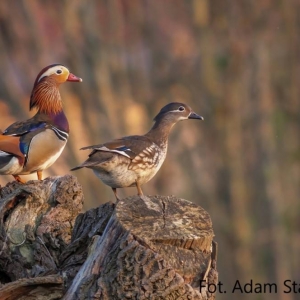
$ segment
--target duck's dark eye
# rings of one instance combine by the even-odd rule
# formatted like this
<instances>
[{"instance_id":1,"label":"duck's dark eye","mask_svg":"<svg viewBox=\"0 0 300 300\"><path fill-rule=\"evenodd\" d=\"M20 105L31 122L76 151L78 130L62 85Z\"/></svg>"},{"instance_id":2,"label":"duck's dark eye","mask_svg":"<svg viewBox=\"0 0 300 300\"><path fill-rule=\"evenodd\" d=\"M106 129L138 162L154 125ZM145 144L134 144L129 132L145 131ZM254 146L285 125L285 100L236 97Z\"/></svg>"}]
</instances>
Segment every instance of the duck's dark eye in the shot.
<instances>
[{"instance_id":1,"label":"duck's dark eye","mask_svg":"<svg viewBox=\"0 0 300 300\"><path fill-rule=\"evenodd\" d=\"M184 111L186 109L182 106L181 106L177 109L180 111Z\"/></svg>"},{"instance_id":2,"label":"duck's dark eye","mask_svg":"<svg viewBox=\"0 0 300 300\"><path fill-rule=\"evenodd\" d=\"M56 71L57 74L61 74L62 73L62 69L61 71L60 69Z\"/></svg>"}]
</instances>

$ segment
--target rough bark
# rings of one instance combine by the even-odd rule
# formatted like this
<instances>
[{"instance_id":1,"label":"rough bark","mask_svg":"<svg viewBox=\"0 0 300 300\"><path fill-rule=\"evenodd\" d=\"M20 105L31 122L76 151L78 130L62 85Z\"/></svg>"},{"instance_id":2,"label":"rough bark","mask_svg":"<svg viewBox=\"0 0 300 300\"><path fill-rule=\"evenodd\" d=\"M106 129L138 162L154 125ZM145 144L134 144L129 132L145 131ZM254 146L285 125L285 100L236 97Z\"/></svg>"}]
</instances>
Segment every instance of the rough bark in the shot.
<instances>
[{"instance_id":1,"label":"rough bark","mask_svg":"<svg viewBox=\"0 0 300 300\"><path fill-rule=\"evenodd\" d=\"M21 278L38 276L51 273L57 273L59 266L59 257L62 252L70 242L72 229L76 218L82 208L83 200L83 195L82 190L75 177L69 175L62 177L47 178L43 181L31 181L26 184L22 184L15 182L9 184L0 190L0 279L4 277L4 281L13 281Z\"/></svg>"},{"instance_id":2,"label":"rough bark","mask_svg":"<svg viewBox=\"0 0 300 300\"><path fill-rule=\"evenodd\" d=\"M107 203L78 215L82 207L83 196L82 190L75 177L68 175L64 177L50 178L43 181L33 181L26 184L13 183L0 190L0 219L1 223L0 248L0 299L44 299L46 291L51 291L51 299L208 299L214 299L214 295L209 294L204 287L200 294L200 280L205 279L210 283L217 283L218 275L216 269L216 248L213 242L213 233L211 220L207 212L200 207L188 201L174 197L152 196L134 196L122 200L117 204ZM15 297L22 294L22 298Z\"/></svg>"},{"instance_id":3,"label":"rough bark","mask_svg":"<svg viewBox=\"0 0 300 300\"><path fill-rule=\"evenodd\" d=\"M213 295L207 295L205 288L200 295L200 282L209 272L209 279L216 284L217 276L215 268L211 268L212 241L213 237L212 225L208 213L201 208L188 201L174 197L164 197L160 196L148 197L141 197L135 196L120 201L116 207L102 235L94 235L87 258L81 267L63 299L88 299L94 297L94 299L213 299Z\"/></svg>"},{"instance_id":4,"label":"rough bark","mask_svg":"<svg viewBox=\"0 0 300 300\"><path fill-rule=\"evenodd\" d=\"M5 285L5 288L1 289L1 293L0 294L1 300L53 300L60 299L63 295L64 290L63 285L63 280L62 276L58 275L50 275L48 276L39 277L31 278L25 278L14 281Z\"/></svg>"}]
</instances>

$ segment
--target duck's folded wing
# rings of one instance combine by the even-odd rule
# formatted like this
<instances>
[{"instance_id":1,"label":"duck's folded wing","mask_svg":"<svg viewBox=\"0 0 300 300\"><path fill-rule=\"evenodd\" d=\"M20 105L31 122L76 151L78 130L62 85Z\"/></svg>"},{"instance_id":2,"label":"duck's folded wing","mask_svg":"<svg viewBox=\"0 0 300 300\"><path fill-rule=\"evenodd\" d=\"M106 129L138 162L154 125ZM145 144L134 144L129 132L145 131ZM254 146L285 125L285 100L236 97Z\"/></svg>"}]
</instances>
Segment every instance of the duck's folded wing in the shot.
<instances>
[{"instance_id":1,"label":"duck's folded wing","mask_svg":"<svg viewBox=\"0 0 300 300\"><path fill-rule=\"evenodd\" d=\"M89 149L93 150L90 154L89 156L93 156L96 151L101 151L108 152L117 153L126 157L132 160L140 153L145 149L151 145L152 143L148 138L141 136L129 136L122 138L118 139L108 142L104 144L95 145L82 148L81 147L82 150Z\"/></svg>"},{"instance_id":2,"label":"duck's folded wing","mask_svg":"<svg viewBox=\"0 0 300 300\"><path fill-rule=\"evenodd\" d=\"M44 128L47 126L47 123L42 121L34 121L33 119L29 119L29 120L18 122L16 122L9 126L3 133L3 135L10 136L20 136L25 134L39 129Z\"/></svg>"},{"instance_id":3,"label":"duck's folded wing","mask_svg":"<svg viewBox=\"0 0 300 300\"><path fill-rule=\"evenodd\" d=\"M14 123L7 128L0 137L1 137L0 144L0 150L7 152L22 158L22 164L26 165L26 161L27 161L30 144L34 136L35 136L48 128L49 126L47 123L39 120L32 119L28 120ZM1 148L5 146L6 151Z\"/></svg>"}]
</instances>

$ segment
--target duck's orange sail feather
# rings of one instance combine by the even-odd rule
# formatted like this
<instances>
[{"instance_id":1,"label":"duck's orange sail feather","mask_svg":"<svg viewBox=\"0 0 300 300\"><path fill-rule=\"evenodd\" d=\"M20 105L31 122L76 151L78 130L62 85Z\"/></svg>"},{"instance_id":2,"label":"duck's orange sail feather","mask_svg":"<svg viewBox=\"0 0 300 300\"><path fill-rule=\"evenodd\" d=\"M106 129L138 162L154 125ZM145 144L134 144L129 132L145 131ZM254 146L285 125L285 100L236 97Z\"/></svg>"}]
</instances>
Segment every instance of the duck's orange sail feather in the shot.
<instances>
[{"instance_id":1,"label":"duck's orange sail feather","mask_svg":"<svg viewBox=\"0 0 300 300\"><path fill-rule=\"evenodd\" d=\"M19 159L24 160L24 156L19 147L19 137L9 136L4 135L0 135L0 150L11 154L17 156Z\"/></svg>"}]
</instances>

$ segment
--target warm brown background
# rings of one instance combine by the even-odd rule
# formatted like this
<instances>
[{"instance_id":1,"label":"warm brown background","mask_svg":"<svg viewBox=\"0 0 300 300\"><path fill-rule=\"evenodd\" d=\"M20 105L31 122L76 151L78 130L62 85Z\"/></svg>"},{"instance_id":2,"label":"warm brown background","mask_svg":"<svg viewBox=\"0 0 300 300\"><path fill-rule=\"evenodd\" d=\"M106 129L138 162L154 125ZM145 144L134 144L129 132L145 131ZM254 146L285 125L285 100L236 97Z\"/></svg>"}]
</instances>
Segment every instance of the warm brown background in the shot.
<instances>
[{"instance_id":1,"label":"warm brown background","mask_svg":"<svg viewBox=\"0 0 300 300\"><path fill-rule=\"evenodd\" d=\"M45 176L66 174L70 168L83 161L87 153L78 151L79 147L102 142L124 135L145 133L152 124L152 119L162 106L171 101L180 101L188 103L205 118L205 122L187 121L176 125L171 135L168 156L159 174L143 188L146 194L176 195L202 205L211 215L220 249L218 262L220 278L227 290L227 295L219 295L217 299L297 299L297 294L231 295L231 287L235 281L275 282L281 288L285 279L300 281L300 217L300 124L299 119L300 95L300 2L296 0L282 1L263 0L257 1L236 0L226 1L199 0L189 1L177 0L41 1L4 1L0 2L0 128L4 129L12 122L30 117L34 113L28 111L29 96L36 76L44 66L58 62L66 65L75 74L83 78L83 83L66 83L61 88L65 110L70 122L71 133L67 147L60 159L46 172ZM75 172L84 189L87 209L114 198L110 188L104 186L88 169ZM0 184L6 184L12 178L0 176ZM130 188L121 195L135 194L135 189Z\"/></svg>"}]
</instances>

